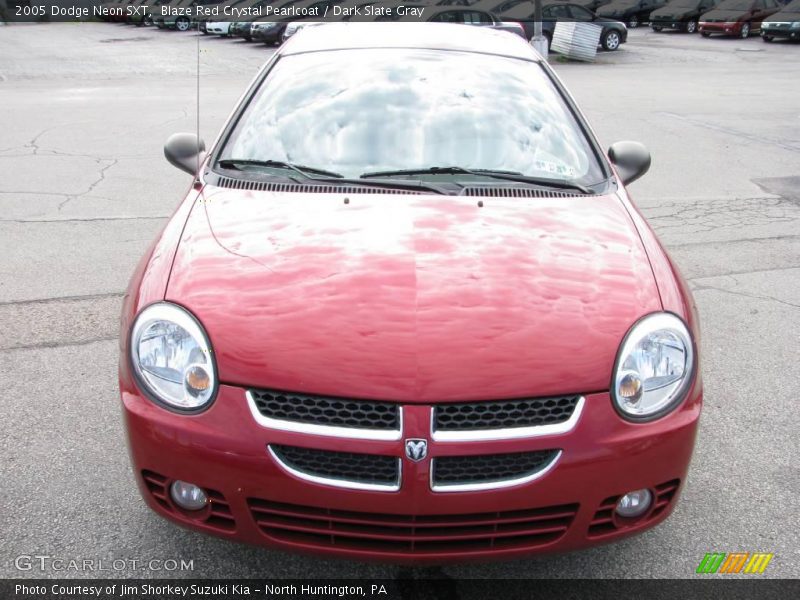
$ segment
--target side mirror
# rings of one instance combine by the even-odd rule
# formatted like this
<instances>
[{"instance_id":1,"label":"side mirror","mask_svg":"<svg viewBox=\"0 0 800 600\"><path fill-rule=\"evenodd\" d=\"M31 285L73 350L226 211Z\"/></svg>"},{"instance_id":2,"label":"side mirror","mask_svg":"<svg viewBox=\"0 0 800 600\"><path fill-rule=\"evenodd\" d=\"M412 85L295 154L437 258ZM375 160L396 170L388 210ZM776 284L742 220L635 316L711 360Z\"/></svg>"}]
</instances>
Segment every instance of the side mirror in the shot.
<instances>
[{"instance_id":1,"label":"side mirror","mask_svg":"<svg viewBox=\"0 0 800 600\"><path fill-rule=\"evenodd\" d=\"M192 175L196 175L198 164L203 161L205 154L205 143L194 134L188 133L176 133L169 137L164 147L164 154L169 163L178 168Z\"/></svg>"},{"instance_id":2,"label":"side mirror","mask_svg":"<svg viewBox=\"0 0 800 600\"><path fill-rule=\"evenodd\" d=\"M608 151L608 156L611 161L616 167L623 184L629 184L641 177L649 170L651 163L651 157L649 152L643 144L631 141L622 141L613 144Z\"/></svg>"}]
</instances>

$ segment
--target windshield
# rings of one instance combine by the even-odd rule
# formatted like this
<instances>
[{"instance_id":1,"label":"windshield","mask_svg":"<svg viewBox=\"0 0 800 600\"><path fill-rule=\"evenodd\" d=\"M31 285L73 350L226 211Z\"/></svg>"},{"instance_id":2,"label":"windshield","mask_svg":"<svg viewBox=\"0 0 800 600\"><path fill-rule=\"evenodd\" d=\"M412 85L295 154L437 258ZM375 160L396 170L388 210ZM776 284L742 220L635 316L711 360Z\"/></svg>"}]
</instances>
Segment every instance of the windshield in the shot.
<instances>
[{"instance_id":1,"label":"windshield","mask_svg":"<svg viewBox=\"0 0 800 600\"><path fill-rule=\"evenodd\" d=\"M749 10L752 4L752 0L727 0L717 5L716 9L727 10L740 10L742 11Z\"/></svg>"},{"instance_id":2,"label":"windshield","mask_svg":"<svg viewBox=\"0 0 800 600\"><path fill-rule=\"evenodd\" d=\"M603 172L585 136L542 67L534 62L483 54L422 49L379 49L318 52L284 56L275 64L239 120L221 152L220 159L287 162L325 170L353 178L370 172L456 166L467 169L505 170L535 177L566 180L591 185L604 179Z\"/></svg>"},{"instance_id":3,"label":"windshield","mask_svg":"<svg viewBox=\"0 0 800 600\"><path fill-rule=\"evenodd\" d=\"M669 8L695 8L699 4L699 0L673 0L667 4Z\"/></svg>"}]
</instances>

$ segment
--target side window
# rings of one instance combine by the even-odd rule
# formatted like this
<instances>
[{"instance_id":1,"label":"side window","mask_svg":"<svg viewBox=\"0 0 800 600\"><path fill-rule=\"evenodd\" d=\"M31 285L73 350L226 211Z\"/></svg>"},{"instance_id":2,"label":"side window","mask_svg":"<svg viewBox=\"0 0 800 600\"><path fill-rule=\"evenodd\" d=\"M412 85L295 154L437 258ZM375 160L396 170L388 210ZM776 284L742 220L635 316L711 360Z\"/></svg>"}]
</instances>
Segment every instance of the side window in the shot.
<instances>
[{"instance_id":1,"label":"side window","mask_svg":"<svg viewBox=\"0 0 800 600\"><path fill-rule=\"evenodd\" d=\"M438 14L431 19L429 19L433 22L458 23L462 23L461 15L460 11L447 11Z\"/></svg>"},{"instance_id":2,"label":"side window","mask_svg":"<svg viewBox=\"0 0 800 600\"><path fill-rule=\"evenodd\" d=\"M569 10L567 6L563 5L549 5L543 9L543 18L546 18L548 20L566 20L570 18Z\"/></svg>"},{"instance_id":3,"label":"side window","mask_svg":"<svg viewBox=\"0 0 800 600\"><path fill-rule=\"evenodd\" d=\"M467 24L480 25L490 25L494 23L494 22L487 13L485 13L478 11L464 11L462 15L463 17L463 22Z\"/></svg>"},{"instance_id":4,"label":"side window","mask_svg":"<svg viewBox=\"0 0 800 600\"><path fill-rule=\"evenodd\" d=\"M575 5L569 5L569 9L572 18L576 21L582 22L586 22L593 21L594 17L588 10L581 6Z\"/></svg>"}]
</instances>

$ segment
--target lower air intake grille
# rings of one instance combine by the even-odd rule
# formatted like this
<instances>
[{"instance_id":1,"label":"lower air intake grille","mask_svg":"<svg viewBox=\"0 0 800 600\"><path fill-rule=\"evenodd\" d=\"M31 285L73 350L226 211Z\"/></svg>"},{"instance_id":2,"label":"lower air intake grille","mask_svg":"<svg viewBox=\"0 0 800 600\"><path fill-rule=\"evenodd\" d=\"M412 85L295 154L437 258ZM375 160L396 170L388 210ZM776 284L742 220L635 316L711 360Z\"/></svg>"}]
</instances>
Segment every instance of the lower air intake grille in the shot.
<instances>
[{"instance_id":1,"label":"lower air intake grille","mask_svg":"<svg viewBox=\"0 0 800 600\"><path fill-rule=\"evenodd\" d=\"M281 445L269 445L270 449L280 462L302 475L326 479L365 484L373 484L389 486L399 483L400 468L398 457L321 450Z\"/></svg>"},{"instance_id":2,"label":"lower air intake grille","mask_svg":"<svg viewBox=\"0 0 800 600\"><path fill-rule=\"evenodd\" d=\"M435 486L441 486L463 484L474 484L509 481L516 480L537 474L547 467L559 455L559 450L546 450L540 451L503 454L463 456L452 457L448 456L433 459L433 468L432 481Z\"/></svg>"},{"instance_id":3,"label":"lower air intake grille","mask_svg":"<svg viewBox=\"0 0 800 600\"><path fill-rule=\"evenodd\" d=\"M388 555L419 555L448 553L464 555L514 549L533 549L556 541L565 534L575 518L579 507L573 504L504 512L436 515L405 515L347 511L279 503L251 498L248 502L252 517L263 534L269 539L306 548L332 548Z\"/></svg>"}]
</instances>

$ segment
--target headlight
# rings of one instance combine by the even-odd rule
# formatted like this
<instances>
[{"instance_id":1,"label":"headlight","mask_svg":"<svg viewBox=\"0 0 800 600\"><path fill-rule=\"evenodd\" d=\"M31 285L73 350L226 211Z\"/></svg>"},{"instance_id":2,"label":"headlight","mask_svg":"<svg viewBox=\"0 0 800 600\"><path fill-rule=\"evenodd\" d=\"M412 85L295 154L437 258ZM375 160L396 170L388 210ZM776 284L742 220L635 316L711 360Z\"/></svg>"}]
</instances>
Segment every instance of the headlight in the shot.
<instances>
[{"instance_id":1,"label":"headlight","mask_svg":"<svg viewBox=\"0 0 800 600\"><path fill-rule=\"evenodd\" d=\"M796 22L792 22L791 27L790 25L791 29L800 29L800 21L794 21Z\"/></svg>"},{"instance_id":2,"label":"headlight","mask_svg":"<svg viewBox=\"0 0 800 600\"><path fill-rule=\"evenodd\" d=\"M618 353L612 387L612 395L614 403L623 416L631 420L648 420L660 416L673 409L684 397L691 382L694 368L694 352L692 340L688 330L682 320L670 313L656 313L643 318L635 324L625 337Z\"/></svg>"},{"instance_id":3,"label":"headlight","mask_svg":"<svg viewBox=\"0 0 800 600\"><path fill-rule=\"evenodd\" d=\"M142 386L156 399L174 408L187 411L195 411L210 403L216 394L217 382L214 360L208 340L198 321L182 307L168 303L157 303L146 308L137 316L132 329L130 349L133 367Z\"/></svg>"}]
</instances>

